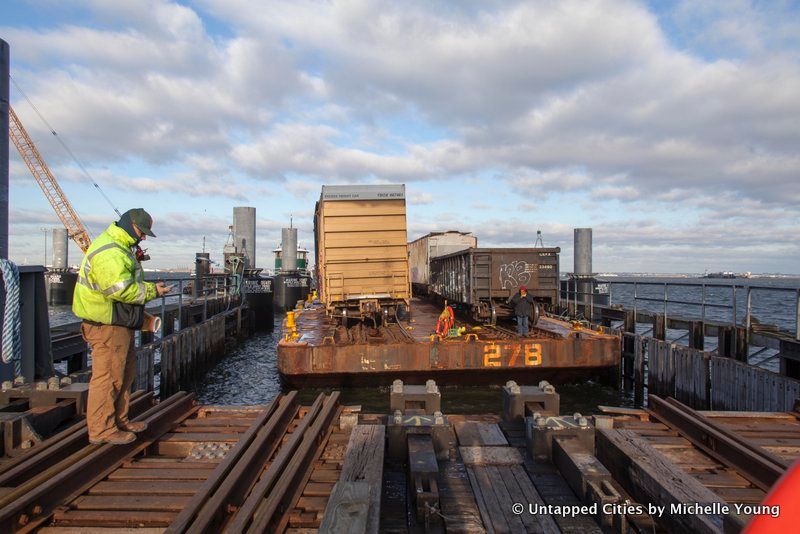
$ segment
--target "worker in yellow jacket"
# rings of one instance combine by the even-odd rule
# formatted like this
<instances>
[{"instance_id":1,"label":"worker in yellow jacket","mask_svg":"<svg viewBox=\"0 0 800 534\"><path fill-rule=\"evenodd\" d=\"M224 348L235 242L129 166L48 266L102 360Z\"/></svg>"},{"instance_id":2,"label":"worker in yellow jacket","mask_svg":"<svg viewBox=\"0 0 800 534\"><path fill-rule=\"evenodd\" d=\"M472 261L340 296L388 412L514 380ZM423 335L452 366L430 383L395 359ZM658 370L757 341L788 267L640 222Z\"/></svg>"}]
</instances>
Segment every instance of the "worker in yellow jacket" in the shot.
<instances>
[{"instance_id":1,"label":"worker in yellow jacket","mask_svg":"<svg viewBox=\"0 0 800 534\"><path fill-rule=\"evenodd\" d=\"M134 331L141 328L145 320L144 303L171 291L162 283L145 282L143 270L132 249L148 236L155 237L152 231L152 217L142 208L128 210L92 242L81 264L73 300L73 313L83 319L80 331L92 350L92 377L90 381L86 419L90 443L126 444L135 440L134 433L145 430L146 423L128 421L129 396L136 370L136 355L134 347Z\"/></svg>"}]
</instances>

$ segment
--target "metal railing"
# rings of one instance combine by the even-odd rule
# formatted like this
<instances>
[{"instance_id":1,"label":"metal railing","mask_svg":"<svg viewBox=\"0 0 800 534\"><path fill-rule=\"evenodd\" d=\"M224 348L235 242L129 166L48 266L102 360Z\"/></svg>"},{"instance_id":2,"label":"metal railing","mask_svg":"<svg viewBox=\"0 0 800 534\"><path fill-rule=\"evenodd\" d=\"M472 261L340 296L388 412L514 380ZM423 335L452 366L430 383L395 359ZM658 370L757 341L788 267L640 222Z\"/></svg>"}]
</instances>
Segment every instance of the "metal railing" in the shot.
<instances>
[{"instance_id":1,"label":"metal railing","mask_svg":"<svg viewBox=\"0 0 800 534\"><path fill-rule=\"evenodd\" d=\"M638 310L637 302L653 302L662 303L665 324L667 324L668 306L673 305L691 306L700 309L701 320L705 322L707 308L731 310L730 324L734 327L738 326L737 320L738 316L737 291L746 290L746 296L744 324L746 331L746 338L749 344L753 321L752 309L754 292L774 292L793 293L795 297L795 340L800 341L800 287L794 288L736 284L709 284L702 282L676 282L622 281L602 280L602 284L608 284L609 290L607 295L593 292L579 291L579 284L590 284L594 287L595 281L572 278L568 280L566 292L567 302L572 302L576 311L578 304L589 305L589 318L593 317L596 297L608 298L608 306L613 305L613 285L633 286L632 300L634 317ZM669 287L693 287L700 288L700 301L673 299L669 297ZM708 288L730 291L728 303L708 302ZM640 295L638 289L642 287L663 287L663 296L658 298Z\"/></svg>"},{"instance_id":2,"label":"metal railing","mask_svg":"<svg viewBox=\"0 0 800 534\"><path fill-rule=\"evenodd\" d=\"M158 279L151 282L163 282L168 285L177 285L177 293L173 292L157 298L161 300L160 312L161 324L159 337L163 338L166 326L167 300L177 296L177 332L182 329L184 298L184 289L192 284L192 296L191 303L196 305L198 300L203 299L203 321L208 319L208 300L212 297L227 297L239 294L240 286L240 279L239 275L223 274L210 274L197 278L173 278L167 277ZM200 283L200 288L196 287L199 279Z\"/></svg>"}]
</instances>

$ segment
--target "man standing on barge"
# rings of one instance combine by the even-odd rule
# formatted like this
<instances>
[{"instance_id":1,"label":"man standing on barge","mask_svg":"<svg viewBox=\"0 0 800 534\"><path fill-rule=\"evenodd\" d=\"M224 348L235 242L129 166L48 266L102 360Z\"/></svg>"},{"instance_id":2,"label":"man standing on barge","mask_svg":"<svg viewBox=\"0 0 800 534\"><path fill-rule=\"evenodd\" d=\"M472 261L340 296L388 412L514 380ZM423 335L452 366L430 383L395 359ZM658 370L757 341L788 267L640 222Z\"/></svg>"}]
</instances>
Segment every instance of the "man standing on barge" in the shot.
<instances>
[{"instance_id":1,"label":"man standing on barge","mask_svg":"<svg viewBox=\"0 0 800 534\"><path fill-rule=\"evenodd\" d=\"M529 317L534 316L533 312L535 311L536 303L533 297L528 294L525 286L521 285L518 291L506 301L513 305L517 323L517 331L519 336L527 336L528 332L528 325Z\"/></svg>"},{"instance_id":2,"label":"man standing on barge","mask_svg":"<svg viewBox=\"0 0 800 534\"><path fill-rule=\"evenodd\" d=\"M151 230L153 219L144 209L138 208L127 211L92 242L81 264L73 300L73 312L82 319L81 333L92 349L92 375L89 388L86 418L89 440L93 444L126 444L136 440L134 433L146 430L146 423L128 421L128 413L130 390L136 372L136 353L134 347L134 331L141 328L144 322L144 304L169 292L171 288L165 287L164 282L155 283L145 282L142 266L133 249L148 236L155 237Z\"/></svg>"}]
</instances>

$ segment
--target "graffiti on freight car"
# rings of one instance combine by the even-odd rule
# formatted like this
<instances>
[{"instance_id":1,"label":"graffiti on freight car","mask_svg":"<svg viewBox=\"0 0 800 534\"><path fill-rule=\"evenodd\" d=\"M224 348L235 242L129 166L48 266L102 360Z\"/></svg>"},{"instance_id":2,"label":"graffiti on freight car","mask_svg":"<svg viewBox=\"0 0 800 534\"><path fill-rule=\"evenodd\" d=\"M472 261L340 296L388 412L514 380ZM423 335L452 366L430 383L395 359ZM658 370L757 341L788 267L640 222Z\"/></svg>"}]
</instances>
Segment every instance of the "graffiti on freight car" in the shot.
<instances>
[{"instance_id":1,"label":"graffiti on freight car","mask_svg":"<svg viewBox=\"0 0 800 534\"><path fill-rule=\"evenodd\" d=\"M530 283L533 274L537 272L538 264L530 264L521 260L500 265L499 271L501 288L506 289L515 289L522 285L526 285Z\"/></svg>"},{"instance_id":2,"label":"graffiti on freight car","mask_svg":"<svg viewBox=\"0 0 800 534\"><path fill-rule=\"evenodd\" d=\"M542 349L541 344L535 343L529 344L488 344L484 346L484 367L499 367L536 366L541 365L542 361Z\"/></svg>"}]
</instances>

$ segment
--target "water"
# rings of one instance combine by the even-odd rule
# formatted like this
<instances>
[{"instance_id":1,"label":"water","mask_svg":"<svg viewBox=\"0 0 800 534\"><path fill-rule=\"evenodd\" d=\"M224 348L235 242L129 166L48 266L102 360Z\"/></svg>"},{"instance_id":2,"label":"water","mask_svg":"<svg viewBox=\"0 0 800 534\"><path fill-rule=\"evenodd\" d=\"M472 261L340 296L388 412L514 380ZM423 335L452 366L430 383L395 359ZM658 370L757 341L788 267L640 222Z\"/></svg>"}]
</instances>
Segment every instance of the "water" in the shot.
<instances>
[{"instance_id":1,"label":"water","mask_svg":"<svg viewBox=\"0 0 800 534\"><path fill-rule=\"evenodd\" d=\"M664 284L706 283L706 300L705 319L726 323L733 323L733 305L735 301L737 324L742 325L746 323L747 303L747 288L737 287L734 295L733 285L746 286L762 286L770 289L761 289L755 288L751 290L751 317L763 324L772 324L787 332L795 334L796 322L797 290L800 286L800 278L717 279L659 278L629 277L615 277L606 279L610 286L612 304L621 304L628 309L633 309L634 301L634 286L631 282L640 282L636 289L636 297L656 299L660 302L636 300L637 309L660 313L665 311L663 303L665 289ZM666 311L668 316L698 319L703 319L702 300L702 288L676 285L667 285L668 300L698 303L696 304L667 304ZM641 285L642 282L657 283L662 285ZM780 287L788 291L777 291Z\"/></svg>"},{"instance_id":2,"label":"water","mask_svg":"<svg viewBox=\"0 0 800 534\"><path fill-rule=\"evenodd\" d=\"M279 335L277 327L272 333L260 333L240 343L231 354L217 364L198 386L196 391L199 402L209 404L265 404L283 390L276 364ZM614 388L588 381L575 384L554 384L561 397L561 408L563 413L572 413L576 411L586 414L595 412L597 404L632 406L632 401ZM501 409L501 386L481 387L446 386L441 388L443 413L462 414L498 413ZM308 388L303 390L299 398L301 402L310 404L320 392L328 392L334 389L341 391L343 404L360 405L365 413L389 413L389 386L378 387L344 388ZM284 315L276 313L276 326L281 324Z\"/></svg>"}]
</instances>

